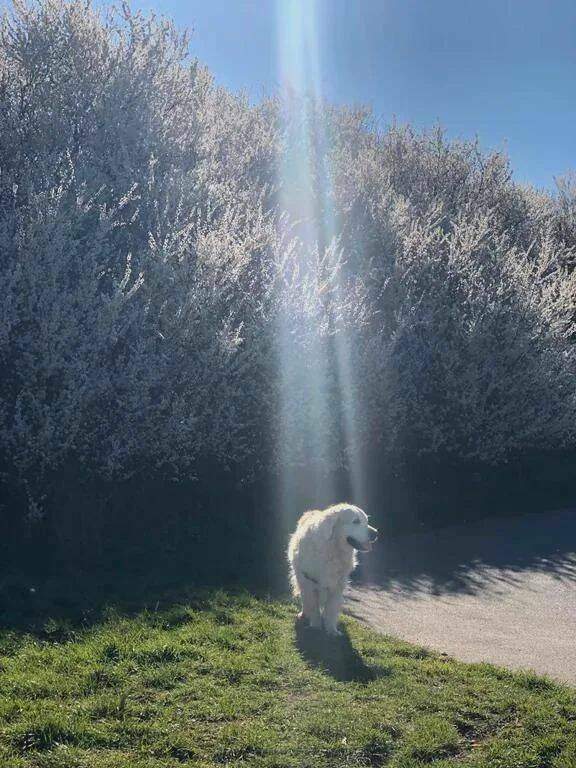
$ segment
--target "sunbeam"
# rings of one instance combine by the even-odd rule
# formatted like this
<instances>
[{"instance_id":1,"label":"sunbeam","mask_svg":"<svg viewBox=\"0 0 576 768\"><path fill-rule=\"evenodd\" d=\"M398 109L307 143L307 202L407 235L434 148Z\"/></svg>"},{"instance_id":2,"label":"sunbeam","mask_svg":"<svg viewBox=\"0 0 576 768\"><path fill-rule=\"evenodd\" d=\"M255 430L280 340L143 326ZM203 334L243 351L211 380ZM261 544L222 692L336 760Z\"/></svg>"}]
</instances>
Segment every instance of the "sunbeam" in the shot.
<instances>
[{"instance_id":1,"label":"sunbeam","mask_svg":"<svg viewBox=\"0 0 576 768\"><path fill-rule=\"evenodd\" d=\"M356 457L358 444L356 432L358 408L350 344L345 331L336 328L339 319L331 317L329 329L314 327L314 315L285 313L279 319L278 363L280 371L281 403L279 417L280 505L284 520L290 524L302 511L302 505L319 505L340 500L336 497L347 489L349 500L363 503L366 490L360 463ZM323 6L315 0L279 0L277 7L277 48L286 144L279 166L280 203L301 243L297 267L300 274L320 286L326 272L336 275L332 288L339 307L344 304L344 271L338 264L338 228L329 163L330 139L322 93L320 27ZM293 333L305 334L309 353L303 356L294 351ZM347 457L347 478L336 472L341 454ZM294 328L295 317L312 328ZM312 392L306 402L304 392Z\"/></svg>"}]
</instances>

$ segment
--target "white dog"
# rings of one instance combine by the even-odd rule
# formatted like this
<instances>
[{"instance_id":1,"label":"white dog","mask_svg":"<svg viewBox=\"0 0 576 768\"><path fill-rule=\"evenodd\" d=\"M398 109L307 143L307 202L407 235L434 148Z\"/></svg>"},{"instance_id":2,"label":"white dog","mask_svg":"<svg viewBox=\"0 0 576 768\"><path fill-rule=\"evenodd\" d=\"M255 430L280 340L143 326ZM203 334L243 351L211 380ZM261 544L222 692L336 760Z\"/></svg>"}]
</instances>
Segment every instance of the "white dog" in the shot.
<instances>
[{"instance_id":1,"label":"white dog","mask_svg":"<svg viewBox=\"0 0 576 768\"><path fill-rule=\"evenodd\" d=\"M338 635L337 623L343 600L343 594L349 575L357 564L356 550L367 552L377 537L377 530L369 525L367 515L358 507L345 503L332 506L324 510L313 510L304 513L298 522L297 527L290 539L288 549L288 558L291 570L291 578L294 596L301 596L302 610L299 618L307 619L311 627L319 629L323 625L326 632L332 635Z\"/></svg>"}]
</instances>

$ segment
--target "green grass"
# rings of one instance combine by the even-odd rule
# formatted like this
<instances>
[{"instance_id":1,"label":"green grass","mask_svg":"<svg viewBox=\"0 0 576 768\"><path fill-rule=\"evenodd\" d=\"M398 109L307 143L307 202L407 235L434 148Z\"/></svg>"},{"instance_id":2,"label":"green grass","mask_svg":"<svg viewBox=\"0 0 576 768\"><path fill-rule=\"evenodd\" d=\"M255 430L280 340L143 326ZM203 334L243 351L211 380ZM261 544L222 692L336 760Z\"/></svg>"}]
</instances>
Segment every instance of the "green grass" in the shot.
<instances>
[{"instance_id":1,"label":"green grass","mask_svg":"<svg viewBox=\"0 0 576 768\"><path fill-rule=\"evenodd\" d=\"M0 765L4 768L97 768L157 768L187 764L202 767L240 766L285 767L387 766L395 768L466 766L498 768L574 768L576 764L576 691L531 674L516 674L486 665L468 665L370 632L346 619L344 637L334 640L295 627L293 605L219 592L191 598L181 605L126 617L110 611L100 622L80 630L52 621L39 636L9 629L0 633Z\"/></svg>"}]
</instances>

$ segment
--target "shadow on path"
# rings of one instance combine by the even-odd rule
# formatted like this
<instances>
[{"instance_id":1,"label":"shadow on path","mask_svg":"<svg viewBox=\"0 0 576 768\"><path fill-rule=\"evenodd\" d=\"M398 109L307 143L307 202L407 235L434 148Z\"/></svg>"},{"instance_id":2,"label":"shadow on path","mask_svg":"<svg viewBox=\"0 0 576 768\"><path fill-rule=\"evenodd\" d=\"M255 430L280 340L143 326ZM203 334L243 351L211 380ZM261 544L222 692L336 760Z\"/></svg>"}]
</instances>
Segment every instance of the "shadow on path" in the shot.
<instances>
[{"instance_id":1,"label":"shadow on path","mask_svg":"<svg viewBox=\"0 0 576 768\"><path fill-rule=\"evenodd\" d=\"M576 509L556 512L532 514L520 517L490 519L428 532L396 537L378 543L370 556L365 558L354 576L355 582L382 588L392 595L423 592L437 595L458 593L475 594L487 589L497 589L499 585L513 585L521 580L524 572L546 573L559 581L576 583Z\"/></svg>"}]
</instances>

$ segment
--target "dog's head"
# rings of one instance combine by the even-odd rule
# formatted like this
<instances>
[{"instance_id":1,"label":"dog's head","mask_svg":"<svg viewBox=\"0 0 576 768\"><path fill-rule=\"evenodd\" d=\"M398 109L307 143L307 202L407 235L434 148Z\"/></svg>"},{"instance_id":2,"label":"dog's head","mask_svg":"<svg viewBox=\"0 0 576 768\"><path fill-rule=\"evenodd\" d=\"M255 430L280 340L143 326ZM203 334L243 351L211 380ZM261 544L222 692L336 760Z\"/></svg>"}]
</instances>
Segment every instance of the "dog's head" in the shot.
<instances>
[{"instance_id":1,"label":"dog's head","mask_svg":"<svg viewBox=\"0 0 576 768\"><path fill-rule=\"evenodd\" d=\"M333 517L333 524L332 535L338 538L342 543L362 552L367 552L371 550L373 543L378 539L378 531L368 524L368 518L364 511L358 507L350 504L341 504L334 508L331 517Z\"/></svg>"}]
</instances>

